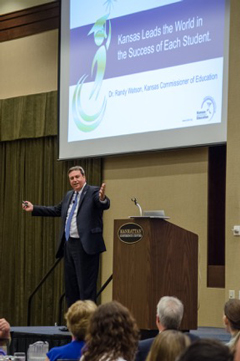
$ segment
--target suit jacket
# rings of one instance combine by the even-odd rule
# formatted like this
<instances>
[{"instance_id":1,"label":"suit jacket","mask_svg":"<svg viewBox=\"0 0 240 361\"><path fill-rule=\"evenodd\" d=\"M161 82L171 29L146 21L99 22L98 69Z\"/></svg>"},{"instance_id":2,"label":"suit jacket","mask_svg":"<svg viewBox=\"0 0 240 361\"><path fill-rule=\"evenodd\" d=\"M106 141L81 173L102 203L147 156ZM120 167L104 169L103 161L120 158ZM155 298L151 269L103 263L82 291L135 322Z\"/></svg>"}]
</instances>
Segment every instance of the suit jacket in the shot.
<instances>
[{"instance_id":1,"label":"suit jacket","mask_svg":"<svg viewBox=\"0 0 240 361\"><path fill-rule=\"evenodd\" d=\"M110 207L110 201L106 196L106 203L99 201L99 187L93 186L86 184L81 195L77 213L77 225L78 231L82 245L86 253L91 255L100 253L106 250L103 238L103 223L102 219L103 211ZM61 203L55 206L34 206L32 214L34 216L62 217L62 225L60 233L60 237L57 248L56 258L61 258L64 254L65 230L65 223L70 202L75 191L72 190L67 192Z\"/></svg>"},{"instance_id":2,"label":"suit jacket","mask_svg":"<svg viewBox=\"0 0 240 361\"><path fill-rule=\"evenodd\" d=\"M147 339L139 341L138 346L138 350L136 356L136 361L145 361L149 352L153 342L156 339L154 338L151 338ZM199 337L188 332L184 333L190 338L191 343L199 339Z\"/></svg>"}]
</instances>

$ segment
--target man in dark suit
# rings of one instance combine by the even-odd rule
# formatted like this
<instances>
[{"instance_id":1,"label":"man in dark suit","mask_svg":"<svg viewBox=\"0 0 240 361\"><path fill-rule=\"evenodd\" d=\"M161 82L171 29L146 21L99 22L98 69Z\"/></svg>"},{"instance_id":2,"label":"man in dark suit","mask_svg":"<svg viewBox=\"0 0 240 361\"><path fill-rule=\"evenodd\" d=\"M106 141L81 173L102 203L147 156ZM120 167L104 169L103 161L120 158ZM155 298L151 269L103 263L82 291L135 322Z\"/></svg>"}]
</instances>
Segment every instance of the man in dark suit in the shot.
<instances>
[{"instance_id":1,"label":"man in dark suit","mask_svg":"<svg viewBox=\"0 0 240 361\"><path fill-rule=\"evenodd\" d=\"M165 330L179 330L181 322L183 317L184 307L181 301L177 297L163 296L160 300L157 306L156 324L159 332L163 332ZM152 344L155 338L150 338L143 340L139 341L137 354L136 357L136 361L145 361L150 350ZM198 337L189 333L186 333L189 337L192 342L198 338Z\"/></svg>"},{"instance_id":2,"label":"man in dark suit","mask_svg":"<svg viewBox=\"0 0 240 361\"><path fill-rule=\"evenodd\" d=\"M100 187L91 186L87 184L84 169L78 165L69 169L68 174L70 184L73 190L69 191L58 205L54 206L37 206L28 201L24 201L22 206L24 210L31 212L33 216L49 216L62 218L62 226L56 256L58 258L64 257L65 271L65 286L66 298L68 307L78 300L90 299L95 301L96 297L96 288L99 265L99 257L100 253L106 250L102 234L103 230L103 223L102 219L103 211L110 207L110 201L105 194L105 183Z\"/></svg>"}]
</instances>

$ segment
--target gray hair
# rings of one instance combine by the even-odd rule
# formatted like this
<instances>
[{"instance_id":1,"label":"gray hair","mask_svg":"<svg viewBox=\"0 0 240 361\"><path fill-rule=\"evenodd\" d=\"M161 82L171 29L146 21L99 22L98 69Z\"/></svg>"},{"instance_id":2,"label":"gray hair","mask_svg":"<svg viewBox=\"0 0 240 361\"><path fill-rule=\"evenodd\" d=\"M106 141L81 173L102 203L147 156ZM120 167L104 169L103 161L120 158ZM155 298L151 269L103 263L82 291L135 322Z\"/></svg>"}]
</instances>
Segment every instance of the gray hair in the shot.
<instances>
[{"instance_id":1,"label":"gray hair","mask_svg":"<svg viewBox=\"0 0 240 361\"><path fill-rule=\"evenodd\" d=\"M181 301L177 298L175 297L165 296L160 299L160 300L157 306L157 316L158 316L161 323L166 329L179 329L181 322L183 317L184 307Z\"/></svg>"},{"instance_id":2,"label":"gray hair","mask_svg":"<svg viewBox=\"0 0 240 361\"><path fill-rule=\"evenodd\" d=\"M81 171L79 172L83 175L81 176L85 176L85 172L83 168L82 167L77 165L78 166L75 166L71 167L68 171L68 175L73 171Z\"/></svg>"}]
</instances>

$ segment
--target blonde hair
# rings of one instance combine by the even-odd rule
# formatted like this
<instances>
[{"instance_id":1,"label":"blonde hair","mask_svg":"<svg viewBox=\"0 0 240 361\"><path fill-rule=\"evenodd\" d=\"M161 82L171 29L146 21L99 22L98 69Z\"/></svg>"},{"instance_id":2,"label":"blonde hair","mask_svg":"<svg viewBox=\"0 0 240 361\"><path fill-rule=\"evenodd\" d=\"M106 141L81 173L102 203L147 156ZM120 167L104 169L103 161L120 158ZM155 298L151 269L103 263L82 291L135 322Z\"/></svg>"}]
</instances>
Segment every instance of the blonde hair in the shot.
<instances>
[{"instance_id":1,"label":"blonde hair","mask_svg":"<svg viewBox=\"0 0 240 361\"><path fill-rule=\"evenodd\" d=\"M152 345L146 361L173 361L183 353L190 344L190 340L188 336L184 335L181 331L173 330L165 330L158 335L155 339Z\"/></svg>"},{"instance_id":2,"label":"blonde hair","mask_svg":"<svg viewBox=\"0 0 240 361\"><path fill-rule=\"evenodd\" d=\"M77 340L84 340L86 335L87 330L90 318L96 309L97 308L96 304L92 301L88 300L82 301L81 300L76 302L72 305L70 307L65 315L65 318L67 322L67 326L69 330Z\"/></svg>"}]
</instances>

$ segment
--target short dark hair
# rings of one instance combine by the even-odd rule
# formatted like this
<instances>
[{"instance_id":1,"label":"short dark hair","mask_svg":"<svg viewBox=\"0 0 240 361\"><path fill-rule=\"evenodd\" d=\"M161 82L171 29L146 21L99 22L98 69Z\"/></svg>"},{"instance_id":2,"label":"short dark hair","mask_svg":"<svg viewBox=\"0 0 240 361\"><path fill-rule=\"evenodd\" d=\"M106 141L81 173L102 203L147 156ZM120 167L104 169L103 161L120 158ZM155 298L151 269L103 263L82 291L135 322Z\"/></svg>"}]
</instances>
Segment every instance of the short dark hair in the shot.
<instances>
[{"instance_id":1,"label":"short dark hair","mask_svg":"<svg viewBox=\"0 0 240 361\"><path fill-rule=\"evenodd\" d=\"M233 361L233 355L230 350L228 346L217 340L209 339L202 339L196 341L190 345L184 353L178 360L179 361Z\"/></svg>"},{"instance_id":2,"label":"short dark hair","mask_svg":"<svg viewBox=\"0 0 240 361\"><path fill-rule=\"evenodd\" d=\"M81 171L79 172L83 175L81 176L85 176L85 172L83 168L80 166L74 166L70 168L69 168L68 172L68 176L72 171Z\"/></svg>"}]
</instances>

